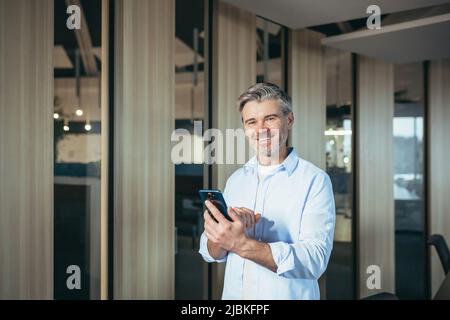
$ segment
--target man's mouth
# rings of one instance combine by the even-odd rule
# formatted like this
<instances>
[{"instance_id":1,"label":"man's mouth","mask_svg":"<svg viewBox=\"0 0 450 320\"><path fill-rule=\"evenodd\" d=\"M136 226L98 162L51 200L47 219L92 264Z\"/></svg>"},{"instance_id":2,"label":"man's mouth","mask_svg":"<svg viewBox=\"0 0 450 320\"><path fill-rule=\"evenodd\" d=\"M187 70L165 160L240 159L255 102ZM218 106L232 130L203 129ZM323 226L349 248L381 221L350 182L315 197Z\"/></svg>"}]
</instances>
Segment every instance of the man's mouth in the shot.
<instances>
[{"instance_id":1,"label":"man's mouth","mask_svg":"<svg viewBox=\"0 0 450 320\"><path fill-rule=\"evenodd\" d=\"M257 139L258 143L266 143L270 141L271 139L271 137L267 137L263 138L259 138Z\"/></svg>"}]
</instances>

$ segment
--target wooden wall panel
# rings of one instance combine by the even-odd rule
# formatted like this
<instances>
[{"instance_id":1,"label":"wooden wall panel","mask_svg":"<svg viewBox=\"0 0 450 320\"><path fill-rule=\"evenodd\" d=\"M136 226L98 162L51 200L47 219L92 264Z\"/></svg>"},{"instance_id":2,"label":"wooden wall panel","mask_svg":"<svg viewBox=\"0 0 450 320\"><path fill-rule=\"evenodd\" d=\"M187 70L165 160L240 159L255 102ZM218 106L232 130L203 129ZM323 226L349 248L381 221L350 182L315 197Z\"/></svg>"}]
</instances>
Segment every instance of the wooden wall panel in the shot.
<instances>
[{"instance_id":1,"label":"wooden wall panel","mask_svg":"<svg viewBox=\"0 0 450 320\"><path fill-rule=\"evenodd\" d=\"M0 299L53 299L53 40L53 0L28 1L24 0L0 0L0 7Z\"/></svg>"},{"instance_id":2,"label":"wooden wall panel","mask_svg":"<svg viewBox=\"0 0 450 320\"><path fill-rule=\"evenodd\" d=\"M450 59L435 61L430 62L429 77L429 102L428 106L429 122L429 135L428 139L429 143L429 181L428 185L430 198L429 201L429 207L430 235L435 233L442 234L445 238L449 246L450 244L450 199L449 195L450 185L450 138ZM432 296L434 296L444 278L444 272L434 246L431 250L431 280Z\"/></svg>"},{"instance_id":3,"label":"wooden wall panel","mask_svg":"<svg viewBox=\"0 0 450 320\"><path fill-rule=\"evenodd\" d=\"M294 125L291 131L289 139L289 144L295 148L299 156L311 162L320 168L325 169L326 158L325 151L325 138L324 134L326 122L326 71L325 50L321 44L322 34L309 30L304 29L300 30L290 30L288 43L289 47L288 60L288 92L292 99L292 105L294 116ZM326 273L319 280L321 299L326 299Z\"/></svg>"},{"instance_id":4,"label":"wooden wall panel","mask_svg":"<svg viewBox=\"0 0 450 320\"><path fill-rule=\"evenodd\" d=\"M236 103L237 98L249 87L256 83L256 19L255 15L221 1L217 1L214 14L213 55L213 128L217 128L221 130L225 136L225 130L243 128L241 118ZM241 163L236 165L219 165L215 167L217 176L215 180L217 187L223 189L228 178L235 170L242 166Z\"/></svg>"},{"instance_id":5,"label":"wooden wall panel","mask_svg":"<svg viewBox=\"0 0 450 320\"><path fill-rule=\"evenodd\" d=\"M313 163L320 168L325 169L325 138L324 134L326 122L326 68L324 56L324 49L321 44L322 34L310 30L302 29L304 30L290 31L289 44L289 70L288 91L292 99L293 109L295 120L290 139L290 143L297 151L299 156Z\"/></svg>"},{"instance_id":6,"label":"wooden wall panel","mask_svg":"<svg viewBox=\"0 0 450 320\"><path fill-rule=\"evenodd\" d=\"M363 297L382 291L395 293L395 245L393 183L393 111L394 106L393 65L388 63L359 55L358 59L357 102L357 161L357 181L358 203L357 213L359 272L359 296ZM381 274L381 290L367 289L367 267L372 265L379 266Z\"/></svg>"},{"instance_id":7,"label":"wooden wall panel","mask_svg":"<svg viewBox=\"0 0 450 320\"><path fill-rule=\"evenodd\" d=\"M104 300L108 299L108 282L109 272L108 259L109 255L108 248L109 227L108 220L109 205L108 201L109 179L109 128L110 123L109 114L109 93L109 68L110 64L109 57L109 37L110 33L109 24L110 0L102 0L101 51L101 60L102 64L101 73L101 121L102 125L101 146L101 205L100 228L100 298Z\"/></svg>"},{"instance_id":8,"label":"wooden wall panel","mask_svg":"<svg viewBox=\"0 0 450 320\"><path fill-rule=\"evenodd\" d=\"M174 166L171 160L171 134L174 129L174 58L175 0L117 0L115 11L115 93L114 172L115 176L114 189L114 299L174 299Z\"/></svg>"},{"instance_id":9,"label":"wooden wall panel","mask_svg":"<svg viewBox=\"0 0 450 320\"><path fill-rule=\"evenodd\" d=\"M250 13L221 1L214 1L213 34L213 46L212 50L213 60L213 98L212 114L213 120L212 127L220 129L225 137L225 130L243 128L239 112L237 108L236 101L240 94L244 92L247 88L256 83L256 16ZM213 187L223 190L228 177L243 164L220 164L213 167ZM223 283L224 263L213 267L213 298L217 299L221 297Z\"/></svg>"}]
</instances>

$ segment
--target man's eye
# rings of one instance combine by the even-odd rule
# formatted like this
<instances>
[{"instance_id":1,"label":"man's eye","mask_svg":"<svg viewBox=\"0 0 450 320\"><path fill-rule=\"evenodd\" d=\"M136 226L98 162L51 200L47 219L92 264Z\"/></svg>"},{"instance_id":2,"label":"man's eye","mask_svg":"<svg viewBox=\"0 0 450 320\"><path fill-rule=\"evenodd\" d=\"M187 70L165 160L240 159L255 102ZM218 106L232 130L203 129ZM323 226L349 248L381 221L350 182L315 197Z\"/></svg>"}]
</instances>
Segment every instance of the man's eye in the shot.
<instances>
[{"instance_id":1,"label":"man's eye","mask_svg":"<svg viewBox=\"0 0 450 320\"><path fill-rule=\"evenodd\" d=\"M272 121L275 120L275 117L271 117L267 118L268 121Z\"/></svg>"}]
</instances>

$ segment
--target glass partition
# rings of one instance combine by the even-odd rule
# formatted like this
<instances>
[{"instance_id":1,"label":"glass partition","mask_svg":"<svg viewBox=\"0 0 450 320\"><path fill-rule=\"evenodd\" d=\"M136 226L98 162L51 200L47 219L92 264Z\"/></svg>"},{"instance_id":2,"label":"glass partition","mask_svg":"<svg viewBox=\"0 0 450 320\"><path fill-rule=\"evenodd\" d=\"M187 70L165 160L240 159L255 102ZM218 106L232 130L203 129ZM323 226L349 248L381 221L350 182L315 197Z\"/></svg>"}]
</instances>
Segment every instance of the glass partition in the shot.
<instances>
[{"instance_id":1,"label":"glass partition","mask_svg":"<svg viewBox=\"0 0 450 320\"><path fill-rule=\"evenodd\" d=\"M394 66L395 102L393 125L394 153L394 178L395 228L395 264L396 294L401 299L427 299L426 260L426 242L424 192L424 96L423 67L422 63L413 63L409 64L399 64Z\"/></svg>"},{"instance_id":2,"label":"glass partition","mask_svg":"<svg viewBox=\"0 0 450 320\"><path fill-rule=\"evenodd\" d=\"M277 24L260 17L256 17L256 36L257 44L256 42L257 54L257 77L256 82L268 82L276 84L281 88L283 88L283 76L282 42L283 27Z\"/></svg>"},{"instance_id":3,"label":"glass partition","mask_svg":"<svg viewBox=\"0 0 450 320\"><path fill-rule=\"evenodd\" d=\"M326 299L353 299L355 295L355 283L353 231L353 175L352 156L353 146L352 142L353 91L352 62L351 53L343 52L330 48L326 48L326 70L327 82L325 148L326 152L326 170L330 177L333 185L336 209L336 222L333 249L326 274Z\"/></svg>"},{"instance_id":4,"label":"glass partition","mask_svg":"<svg viewBox=\"0 0 450 320\"><path fill-rule=\"evenodd\" d=\"M192 146L203 145L202 139L205 102L205 62L204 0L176 0L175 61L175 129L182 129L194 139L199 139L200 143L193 142ZM203 177L202 150L193 149L190 163L175 164L175 216L176 238L175 273L175 299L207 299L208 289L207 277L208 267L198 252L199 244L199 239L203 230L203 206L196 191L203 188ZM194 124L198 126L199 130L194 130Z\"/></svg>"},{"instance_id":5,"label":"glass partition","mask_svg":"<svg viewBox=\"0 0 450 320\"><path fill-rule=\"evenodd\" d=\"M100 87L101 53L101 0L79 1L81 28L72 30L67 27L67 0L55 0L54 11L54 117L54 299L100 299L100 208L101 120Z\"/></svg>"}]
</instances>

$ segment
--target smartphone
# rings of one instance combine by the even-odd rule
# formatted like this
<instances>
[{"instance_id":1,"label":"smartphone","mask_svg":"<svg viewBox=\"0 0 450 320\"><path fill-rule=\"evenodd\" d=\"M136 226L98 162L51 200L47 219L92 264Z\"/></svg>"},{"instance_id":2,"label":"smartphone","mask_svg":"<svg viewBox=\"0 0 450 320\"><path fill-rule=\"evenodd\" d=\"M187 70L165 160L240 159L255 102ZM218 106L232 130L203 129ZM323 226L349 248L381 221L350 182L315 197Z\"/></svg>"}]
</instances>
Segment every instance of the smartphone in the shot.
<instances>
[{"instance_id":1,"label":"smartphone","mask_svg":"<svg viewBox=\"0 0 450 320\"><path fill-rule=\"evenodd\" d=\"M227 206L221 191L219 190L199 190L199 194L203 205L205 201L208 200L218 209L227 220L232 221L233 221L229 215L228 214L227 210ZM214 220L216 220L212 215L208 209L209 213Z\"/></svg>"}]
</instances>

